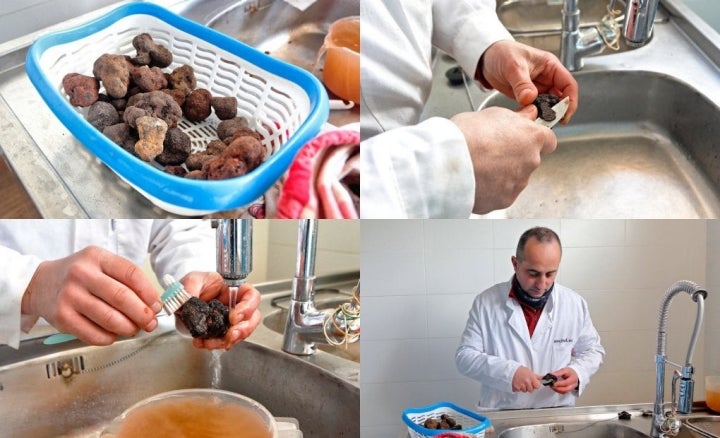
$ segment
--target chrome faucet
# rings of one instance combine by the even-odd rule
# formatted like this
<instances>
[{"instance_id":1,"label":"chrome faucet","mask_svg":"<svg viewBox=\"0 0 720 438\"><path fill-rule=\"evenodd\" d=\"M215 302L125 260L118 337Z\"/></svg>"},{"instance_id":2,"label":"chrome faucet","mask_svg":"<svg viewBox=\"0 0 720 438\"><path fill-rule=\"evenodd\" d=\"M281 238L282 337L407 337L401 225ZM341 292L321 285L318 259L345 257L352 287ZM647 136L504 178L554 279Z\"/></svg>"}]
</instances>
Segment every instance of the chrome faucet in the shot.
<instances>
[{"instance_id":1,"label":"chrome faucet","mask_svg":"<svg viewBox=\"0 0 720 438\"><path fill-rule=\"evenodd\" d=\"M579 25L580 21L580 10L578 6L578 0L564 0L562 12L562 31L561 36L560 59L564 66L571 71L576 71L581 69L583 65L583 58L600 52L603 48L604 42L597 28L593 27L581 30Z\"/></svg>"},{"instance_id":2,"label":"chrome faucet","mask_svg":"<svg viewBox=\"0 0 720 438\"><path fill-rule=\"evenodd\" d=\"M692 377L694 370L691 362L702 323L704 311L704 301L707 296L707 292L691 281L682 280L672 285L665 294L660 310L657 344L657 352L655 357L656 367L656 399L654 405L651 438L661 438L678 435L682 423L676 416L677 412L688 414L692 411L694 384ZM669 306L674 296L682 292L687 292L697 304L697 311L694 329L691 338L684 366L668 361L666 352L667 340L666 328ZM664 392L665 366L666 362L675 366L681 370L675 370L672 381L672 389L671 412L667 417L664 411ZM679 379L679 396L676 400L676 386Z\"/></svg>"},{"instance_id":3,"label":"chrome faucet","mask_svg":"<svg viewBox=\"0 0 720 438\"><path fill-rule=\"evenodd\" d=\"M315 267L318 227L318 221L313 219L305 219L300 221L298 228L297 260L283 342L283 351L298 355L310 355L315 353L317 343L340 345L343 342L356 342L359 338L360 323L359 314L359 304L352 300L359 299L359 287L351 301L338 309L318 310L314 302Z\"/></svg>"},{"instance_id":4,"label":"chrome faucet","mask_svg":"<svg viewBox=\"0 0 720 438\"><path fill-rule=\"evenodd\" d=\"M243 284L252 270L252 219L214 219L211 224L216 230L216 261L217 271L223 278L225 282L230 288L230 308L234 307L236 299L237 287Z\"/></svg>"},{"instance_id":5,"label":"chrome faucet","mask_svg":"<svg viewBox=\"0 0 720 438\"><path fill-rule=\"evenodd\" d=\"M627 44L634 47L643 46L651 39L655 17L659 4L659 0L626 0L626 5L625 18L623 28L623 35Z\"/></svg>"}]
</instances>

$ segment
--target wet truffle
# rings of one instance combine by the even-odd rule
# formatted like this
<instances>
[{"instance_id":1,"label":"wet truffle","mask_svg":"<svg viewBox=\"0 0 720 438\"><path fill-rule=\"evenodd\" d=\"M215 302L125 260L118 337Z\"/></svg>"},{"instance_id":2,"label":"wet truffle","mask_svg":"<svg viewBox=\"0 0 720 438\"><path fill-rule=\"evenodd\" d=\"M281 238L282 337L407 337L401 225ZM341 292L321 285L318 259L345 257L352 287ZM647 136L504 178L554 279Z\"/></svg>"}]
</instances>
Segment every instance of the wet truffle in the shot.
<instances>
[{"instance_id":1,"label":"wet truffle","mask_svg":"<svg viewBox=\"0 0 720 438\"><path fill-rule=\"evenodd\" d=\"M142 93L132 96L128 101L128 107L126 111L133 106L143 109L150 115L163 120L171 128L175 128L182 116L182 110L172 97L160 91L150 91L152 92Z\"/></svg>"},{"instance_id":2,"label":"wet truffle","mask_svg":"<svg viewBox=\"0 0 720 438\"><path fill-rule=\"evenodd\" d=\"M208 304L196 297L192 297L176 312L176 316L182 321L189 331L192 337L205 339L212 338L221 338L226 334L229 327L229 309L217 300L211 300Z\"/></svg>"},{"instance_id":3,"label":"wet truffle","mask_svg":"<svg viewBox=\"0 0 720 438\"><path fill-rule=\"evenodd\" d=\"M69 73L63 77L62 84L65 92L69 97L71 105L82 107L88 107L98 100L99 96L99 84L96 78L76 73Z\"/></svg>"},{"instance_id":4,"label":"wet truffle","mask_svg":"<svg viewBox=\"0 0 720 438\"><path fill-rule=\"evenodd\" d=\"M254 169L262 163L265 157L266 149L255 137L248 135L239 137L235 137L233 141L222 151L222 156L233 157L240 159L246 163L248 172Z\"/></svg>"},{"instance_id":5,"label":"wet truffle","mask_svg":"<svg viewBox=\"0 0 720 438\"><path fill-rule=\"evenodd\" d=\"M248 167L244 160L234 157L227 157L222 155L213 158L209 161L205 162L202 169L207 179L212 180L226 179L245 175L248 171Z\"/></svg>"},{"instance_id":6,"label":"wet truffle","mask_svg":"<svg viewBox=\"0 0 720 438\"><path fill-rule=\"evenodd\" d=\"M182 65L171 72L169 81L171 89L182 90L187 97L196 87L196 80L193 67L187 65Z\"/></svg>"},{"instance_id":7,"label":"wet truffle","mask_svg":"<svg viewBox=\"0 0 720 438\"><path fill-rule=\"evenodd\" d=\"M551 107L555 105L560 102L560 98L552 94L540 94L533 102L537 109L539 117L546 121L551 121L555 119L556 115L555 111Z\"/></svg>"},{"instance_id":8,"label":"wet truffle","mask_svg":"<svg viewBox=\"0 0 720 438\"><path fill-rule=\"evenodd\" d=\"M185 177L186 176L188 172L184 167L176 165L169 165L164 168L164 171L169 174L181 177Z\"/></svg>"},{"instance_id":9,"label":"wet truffle","mask_svg":"<svg viewBox=\"0 0 720 438\"><path fill-rule=\"evenodd\" d=\"M146 65L141 65L143 66L134 67L131 72L131 77L134 84L143 92L159 90L166 88L168 84L165 75L159 67L149 67Z\"/></svg>"},{"instance_id":10,"label":"wet truffle","mask_svg":"<svg viewBox=\"0 0 720 438\"><path fill-rule=\"evenodd\" d=\"M135 144L139 139L136 131L131 129L127 123L119 123L114 125L109 126L102 131L104 135L127 151L135 155Z\"/></svg>"},{"instance_id":11,"label":"wet truffle","mask_svg":"<svg viewBox=\"0 0 720 438\"><path fill-rule=\"evenodd\" d=\"M161 90L163 92L167 94L173 98L180 107L182 107L185 101L186 95L184 91L182 90L172 89L166 88Z\"/></svg>"},{"instance_id":12,"label":"wet truffle","mask_svg":"<svg viewBox=\"0 0 720 438\"><path fill-rule=\"evenodd\" d=\"M97 101L90 106L87 116L87 121L93 126L100 131L103 132L106 127L120 123L120 117L118 112L111 103L101 101Z\"/></svg>"},{"instance_id":13,"label":"wet truffle","mask_svg":"<svg viewBox=\"0 0 720 438\"><path fill-rule=\"evenodd\" d=\"M135 146L135 151L140 158L145 161L151 161L163 152L163 145L168 127L166 123L161 119L149 116L138 117L136 121L139 139Z\"/></svg>"},{"instance_id":14,"label":"wet truffle","mask_svg":"<svg viewBox=\"0 0 720 438\"><path fill-rule=\"evenodd\" d=\"M137 53L136 57L131 60L138 65L148 65L152 67L154 66L163 68L168 66L172 63L173 57L172 53L164 46L155 42L149 34L143 33L134 37L132 43L135 48Z\"/></svg>"},{"instance_id":15,"label":"wet truffle","mask_svg":"<svg viewBox=\"0 0 720 438\"><path fill-rule=\"evenodd\" d=\"M190 137L178 128L170 128L165 135L163 152L154 159L162 165L180 165L187 159L191 151L191 141Z\"/></svg>"},{"instance_id":16,"label":"wet truffle","mask_svg":"<svg viewBox=\"0 0 720 438\"><path fill-rule=\"evenodd\" d=\"M184 116L189 120L195 122L200 122L206 119L211 113L211 101L212 97L210 92L206 89L195 89L186 97L182 108Z\"/></svg>"},{"instance_id":17,"label":"wet truffle","mask_svg":"<svg viewBox=\"0 0 720 438\"><path fill-rule=\"evenodd\" d=\"M127 58L121 55L103 54L94 62L93 69L93 75L101 81L108 95L114 98L121 98L126 96L130 82L130 68L133 66L128 62Z\"/></svg>"},{"instance_id":18,"label":"wet truffle","mask_svg":"<svg viewBox=\"0 0 720 438\"><path fill-rule=\"evenodd\" d=\"M185 162L186 167L191 171L197 170L201 170L205 162L206 162L216 157L215 155L204 152L196 152L189 155Z\"/></svg>"},{"instance_id":19,"label":"wet truffle","mask_svg":"<svg viewBox=\"0 0 720 438\"><path fill-rule=\"evenodd\" d=\"M229 143L230 138L233 137L236 132L241 129L248 129L249 125L248 121L243 117L234 117L234 118L226 120L221 121L218 125L216 130L218 138L226 143Z\"/></svg>"},{"instance_id":20,"label":"wet truffle","mask_svg":"<svg viewBox=\"0 0 720 438\"><path fill-rule=\"evenodd\" d=\"M235 117L237 113L237 106L238 102L236 97L221 97L217 96L211 98L211 105L214 110L217 117L221 120L227 120L231 119Z\"/></svg>"}]
</instances>

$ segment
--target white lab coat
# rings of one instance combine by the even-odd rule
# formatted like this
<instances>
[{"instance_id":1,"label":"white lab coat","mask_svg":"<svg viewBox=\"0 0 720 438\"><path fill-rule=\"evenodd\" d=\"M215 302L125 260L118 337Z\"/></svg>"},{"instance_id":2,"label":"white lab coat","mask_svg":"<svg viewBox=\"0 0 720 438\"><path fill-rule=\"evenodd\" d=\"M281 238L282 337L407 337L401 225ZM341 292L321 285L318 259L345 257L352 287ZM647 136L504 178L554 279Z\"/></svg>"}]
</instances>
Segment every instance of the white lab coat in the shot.
<instances>
[{"instance_id":1,"label":"white lab coat","mask_svg":"<svg viewBox=\"0 0 720 438\"><path fill-rule=\"evenodd\" d=\"M149 254L151 264L158 278L167 273L178 279L191 271L215 271L215 254L214 233L208 220L58 220L47 219L43 220L0 220L0 344L8 344L16 349L19 345L21 327L26 332L36 323L35 318L21 317L21 297L41 261L63 258L90 245L101 247L141 265Z\"/></svg>"},{"instance_id":2,"label":"white lab coat","mask_svg":"<svg viewBox=\"0 0 720 438\"><path fill-rule=\"evenodd\" d=\"M361 40L361 79L362 83L361 130L361 159L363 174L361 189L361 218L466 218L470 216L474 202L475 180L469 152L462 132L449 120L435 117L418 123L425 102L429 95L432 83L431 53L433 45L452 55L471 77L483 52L495 41L512 38L495 14L496 0L472 0L458 1L436 0L362 0L360 4L362 25Z\"/></svg>"},{"instance_id":3,"label":"white lab coat","mask_svg":"<svg viewBox=\"0 0 720 438\"><path fill-rule=\"evenodd\" d=\"M495 409L520 409L565 406L573 406L576 399L584 390L602 362L605 354L598 334L592 323L586 300L572 290L556 283L554 289L545 306L531 339L521 306L515 299L508 297L512 282L506 282L494 286L477 296L469 313L468 321L456 353L456 364L459 371L464 375L479 381L482 385L478 406L480 410ZM522 364L540 375L566 367L573 368L579 377L579 390L561 396L545 386L531 393L512 392L511 383L515 372Z\"/></svg>"}]
</instances>

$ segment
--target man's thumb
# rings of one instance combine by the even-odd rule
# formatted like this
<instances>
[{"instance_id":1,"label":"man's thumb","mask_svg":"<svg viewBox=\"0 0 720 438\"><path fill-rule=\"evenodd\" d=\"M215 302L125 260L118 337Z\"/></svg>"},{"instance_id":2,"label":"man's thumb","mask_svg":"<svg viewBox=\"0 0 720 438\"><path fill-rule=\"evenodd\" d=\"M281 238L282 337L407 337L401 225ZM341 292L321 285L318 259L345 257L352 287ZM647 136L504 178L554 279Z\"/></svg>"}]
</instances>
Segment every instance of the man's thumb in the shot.
<instances>
[{"instance_id":1,"label":"man's thumb","mask_svg":"<svg viewBox=\"0 0 720 438\"><path fill-rule=\"evenodd\" d=\"M536 107L533 104L523 107L517 111L517 115L518 114L530 120L534 120L537 119L538 115L538 111Z\"/></svg>"}]
</instances>

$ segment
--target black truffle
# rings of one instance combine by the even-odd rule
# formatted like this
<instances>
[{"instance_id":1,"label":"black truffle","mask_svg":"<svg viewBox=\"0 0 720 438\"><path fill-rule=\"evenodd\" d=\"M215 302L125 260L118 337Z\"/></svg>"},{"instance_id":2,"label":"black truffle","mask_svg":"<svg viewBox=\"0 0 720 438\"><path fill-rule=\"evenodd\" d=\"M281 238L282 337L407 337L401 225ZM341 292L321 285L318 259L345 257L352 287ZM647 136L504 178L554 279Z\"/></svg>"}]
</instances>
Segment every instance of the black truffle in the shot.
<instances>
[{"instance_id":1,"label":"black truffle","mask_svg":"<svg viewBox=\"0 0 720 438\"><path fill-rule=\"evenodd\" d=\"M546 121L550 121L555 120L556 114L552 107L553 106L560 102L560 98L552 94L541 94L533 101L533 105L535 105L538 111L539 117Z\"/></svg>"},{"instance_id":2,"label":"black truffle","mask_svg":"<svg viewBox=\"0 0 720 438\"><path fill-rule=\"evenodd\" d=\"M186 303L177 310L176 315L185 325L193 338L200 338L204 339L213 338L222 338L226 334L229 327L229 309L218 300L212 300L207 303L195 297L191 297Z\"/></svg>"}]
</instances>

